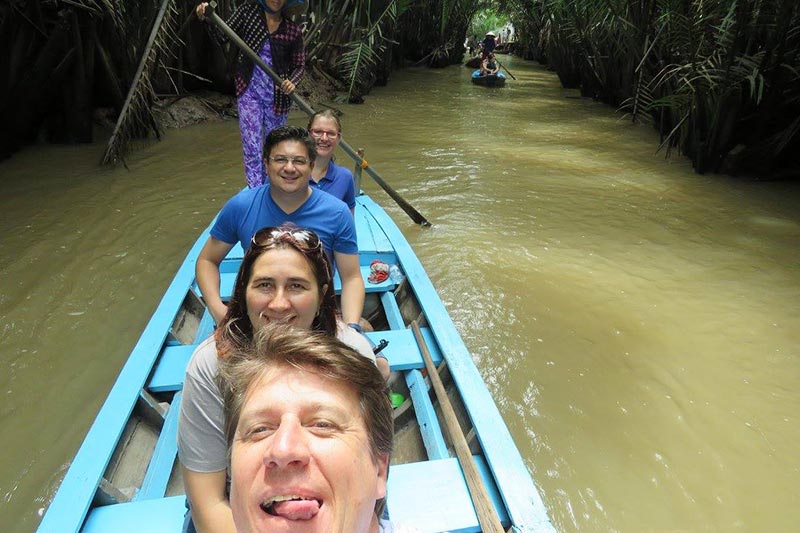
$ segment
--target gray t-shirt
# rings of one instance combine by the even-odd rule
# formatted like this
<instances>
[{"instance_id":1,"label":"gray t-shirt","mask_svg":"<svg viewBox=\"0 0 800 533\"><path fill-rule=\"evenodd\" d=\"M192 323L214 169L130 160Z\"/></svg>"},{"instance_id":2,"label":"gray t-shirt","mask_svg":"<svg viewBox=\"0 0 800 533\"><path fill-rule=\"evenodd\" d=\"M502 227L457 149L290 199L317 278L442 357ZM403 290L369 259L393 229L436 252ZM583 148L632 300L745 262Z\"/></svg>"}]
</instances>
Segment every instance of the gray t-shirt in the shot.
<instances>
[{"instance_id":1,"label":"gray t-shirt","mask_svg":"<svg viewBox=\"0 0 800 533\"><path fill-rule=\"evenodd\" d=\"M178 439L178 453L180 462L189 470L204 473L217 472L227 468L227 447L224 431L223 403L216 379L219 370L216 346L213 335L197 346L188 364L184 382L179 416ZM363 336L339 321L337 331L337 338L374 362L375 358L369 341Z\"/></svg>"}]
</instances>

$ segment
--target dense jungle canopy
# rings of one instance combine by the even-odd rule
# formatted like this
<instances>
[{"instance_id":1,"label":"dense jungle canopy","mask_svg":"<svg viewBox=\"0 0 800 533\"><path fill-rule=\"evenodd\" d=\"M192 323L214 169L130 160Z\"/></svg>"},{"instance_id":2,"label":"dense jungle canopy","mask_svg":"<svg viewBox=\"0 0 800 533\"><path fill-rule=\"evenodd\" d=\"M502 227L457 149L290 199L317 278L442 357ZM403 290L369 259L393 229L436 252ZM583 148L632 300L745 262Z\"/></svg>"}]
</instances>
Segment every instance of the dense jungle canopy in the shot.
<instances>
[{"instance_id":1,"label":"dense jungle canopy","mask_svg":"<svg viewBox=\"0 0 800 533\"><path fill-rule=\"evenodd\" d=\"M631 120L651 122L661 135L661 150L686 153L698 172L740 172L764 178L797 177L800 122L800 4L795 0L457 0L341 0L337 2L310 0L290 10L293 18L304 25L308 75L300 94L309 95L313 84L329 84L351 102L360 102L373 86L387 83L392 69L407 66L443 67L463 61L465 39L511 22L517 36L511 52L546 65L557 73L562 85L620 108ZM108 115L116 124L114 161L125 152L131 140L159 135L160 127L153 112L160 102L204 90L233 93L229 58L235 51L214 44L193 14L195 0L8 0L0 6L0 121L0 159L35 141L64 142L91 142L98 117ZM217 10L223 19L230 15L237 1L219 0Z\"/></svg>"}]
</instances>

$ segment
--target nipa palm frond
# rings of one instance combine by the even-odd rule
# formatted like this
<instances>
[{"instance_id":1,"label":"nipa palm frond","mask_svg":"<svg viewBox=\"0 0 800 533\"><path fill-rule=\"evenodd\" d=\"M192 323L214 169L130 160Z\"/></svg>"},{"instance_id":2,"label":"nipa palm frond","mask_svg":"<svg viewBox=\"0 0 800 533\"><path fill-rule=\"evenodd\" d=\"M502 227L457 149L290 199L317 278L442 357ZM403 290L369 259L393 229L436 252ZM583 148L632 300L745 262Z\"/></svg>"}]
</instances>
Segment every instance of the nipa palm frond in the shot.
<instances>
[{"instance_id":1,"label":"nipa palm frond","mask_svg":"<svg viewBox=\"0 0 800 533\"><path fill-rule=\"evenodd\" d=\"M173 0L162 0L162 5L157 14L148 40L144 48L137 71L133 79L127 96L101 162L103 164L114 164L120 160L133 139L147 136L148 131L152 131L158 137L160 133L151 109L155 94L151 82L151 77L154 71L159 53L169 54L169 43L179 41L175 28L176 15L177 11Z\"/></svg>"},{"instance_id":2,"label":"nipa palm frond","mask_svg":"<svg viewBox=\"0 0 800 533\"><path fill-rule=\"evenodd\" d=\"M344 47L345 52L340 56L337 62L337 67L343 79L347 80L349 100L362 88L371 84L376 65L380 62L382 54L386 47L394 41L384 34L384 28L394 28L398 18L409 6L409 2L402 0L395 0L388 3L386 7L374 22L370 23L367 28L355 33L361 37L347 43Z\"/></svg>"},{"instance_id":3,"label":"nipa palm frond","mask_svg":"<svg viewBox=\"0 0 800 533\"><path fill-rule=\"evenodd\" d=\"M338 66L343 77L349 81L348 92L348 97L352 97L358 87L369 84L371 73L373 68L378 62L380 58L377 51L370 44L370 39L366 38L359 41L353 41L344 46L346 51L339 57Z\"/></svg>"}]
</instances>

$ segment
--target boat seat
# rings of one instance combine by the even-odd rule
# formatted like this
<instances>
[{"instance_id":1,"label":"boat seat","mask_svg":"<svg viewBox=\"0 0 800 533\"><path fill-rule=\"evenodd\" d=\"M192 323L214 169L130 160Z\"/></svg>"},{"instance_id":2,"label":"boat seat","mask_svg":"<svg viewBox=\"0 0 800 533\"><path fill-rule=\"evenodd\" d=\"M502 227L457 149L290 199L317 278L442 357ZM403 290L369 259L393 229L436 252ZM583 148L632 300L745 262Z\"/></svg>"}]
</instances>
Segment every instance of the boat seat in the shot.
<instances>
[{"instance_id":1,"label":"boat seat","mask_svg":"<svg viewBox=\"0 0 800 533\"><path fill-rule=\"evenodd\" d=\"M468 533L481 531L471 500L463 473L456 457L438 460L428 461L390 466L388 484L388 498L387 505L391 521L418 528L422 532L432 532ZM488 468L482 456L473 456L490 498L504 527L510 526L509 518Z\"/></svg>"},{"instance_id":2,"label":"boat seat","mask_svg":"<svg viewBox=\"0 0 800 533\"><path fill-rule=\"evenodd\" d=\"M413 334L412 330L407 329L368 332L364 334L376 345L385 338L389 343L381 353L387 357L391 370L395 371L415 369L421 369L425 367L422 355ZM437 366L442 360L442 356L429 328L421 328L433 361Z\"/></svg>"},{"instance_id":3,"label":"boat seat","mask_svg":"<svg viewBox=\"0 0 800 533\"><path fill-rule=\"evenodd\" d=\"M184 495L144 500L94 508L89 513L81 531L85 533L106 533L112 531L116 533L175 533L181 531L186 510Z\"/></svg>"},{"instance_id":4,"label":"boat seat","mask_svg":"<svg viewBox=\"0 0 800 533\"><path fill-rule=\"evenodd\" d=\"M388 483L388 506L390 518L394 521L416 527L424 533L431 533L443 531L465 533L481 531L474 510L465 513L472 505L465 479L456 458L448 458L440 460L396 465L391 466ZM83 533L104 533L110 531L121 533L146 531L152 533L180 531L186 509L184 496L174 496L165 498L145 500L95 508L89 514L83 528ZM509 527L510 523L496 487L481 456L474 456L480 473L504 527Z\"/></svg>"},{"instance_id":5,"label":"boat seat","mask_svg":"<svg viewBox=\"0 0 800 533\"><path fill-rule=\"evenodd\" d=\"M152 392L163 392L176 391L182 389L183 382L186 368L196 345L169 345L162 348L162 353L150 379L147 386L148 390Z\"/></svg>"},{"instance_id":6,"label":"boat seat","mask_svg":"<svg viewBox=\"0 0 800 533\"><path fill-rule=\"evenodd\" d=\"M394 249L388 238L385 234L374 222L370 223L372 219L367 210L357 202L355 213L356 232L359 250L363 253L369 253L392 252Z\"/></svg>"},{"instance_id":7,"label":"boat seat","mask_svg":"<svg viewBox=\"0 0 800 533\"><path fill-rule=\"evenodd\" d=\"M164 347L158 363L148 383L147 389L152 392L163 392L176 391L182 388L185 371L196 345L170 345ZM367 337L376 345L383 339L390 342L382 353L387 356L393 371L425 368L421 353L411 330L386 330L366 333ZM429 347L434 364L438 365L443 360L432 334L428 328L421 328L423 335Z\"/></svg>"}]
</instances>

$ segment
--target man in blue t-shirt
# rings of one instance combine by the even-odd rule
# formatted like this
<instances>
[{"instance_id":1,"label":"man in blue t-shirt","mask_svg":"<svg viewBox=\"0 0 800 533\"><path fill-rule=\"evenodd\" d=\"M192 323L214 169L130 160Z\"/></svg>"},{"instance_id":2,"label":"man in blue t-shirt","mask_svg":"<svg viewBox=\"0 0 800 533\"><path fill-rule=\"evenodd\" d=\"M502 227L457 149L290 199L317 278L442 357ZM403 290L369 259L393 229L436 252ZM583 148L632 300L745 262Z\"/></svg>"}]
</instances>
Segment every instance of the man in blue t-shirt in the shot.
<instances>
[{"instance_id":1,"label":"man in blue t-shirt","mask_svg":"<svg viewBox=\"0 0 800 533\"><path fill-rule=\"evenodd\" d=\"M252 236L261 228L289 222L318 234L328 256L337 267L342 282L341 303L342 318L357 329L363 308L365 291L360 269L354 219L345 203L324 192L310 188L309 181L316 155L315 144L308 136L305 129L293 126L275 128L267 137L264 152L269 184L253 189L245 189L229 200L223 207L197 260L196 273L197 282L212 316L217 324L224 318L227 308L220 298L219 264L238 241L246 251L250 245Z\"/></svg>"}]
</instances>

